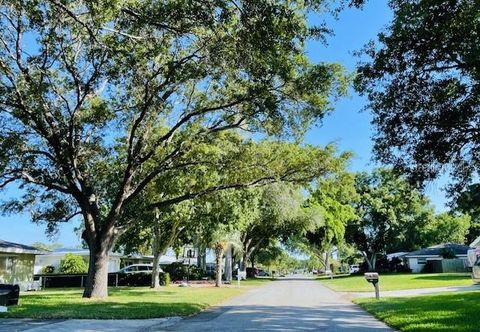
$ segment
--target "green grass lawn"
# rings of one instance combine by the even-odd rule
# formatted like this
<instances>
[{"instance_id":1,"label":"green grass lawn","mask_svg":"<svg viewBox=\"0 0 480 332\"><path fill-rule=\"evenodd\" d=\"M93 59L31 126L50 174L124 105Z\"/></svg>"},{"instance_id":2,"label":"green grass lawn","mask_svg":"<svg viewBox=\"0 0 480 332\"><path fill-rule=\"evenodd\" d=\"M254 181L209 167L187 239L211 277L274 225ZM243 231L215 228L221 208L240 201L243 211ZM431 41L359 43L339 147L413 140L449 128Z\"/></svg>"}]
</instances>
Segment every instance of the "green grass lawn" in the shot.
<instances>
[{"instance_id":1,"label":"green grass lawn","mask_svg":"<svg viewBox=\"0 0 480 332\"><path fill-rule=\"evenodd\" d=\"M373 299L358 299L354 301L371 313L391 326L402 331L428 332L439 331L449 331L462 332L479 331L480 327L479 323L480 313L480 291L464 292L406 298L394 298L382 299L378 301Z\"/></svg>"},{"instance_id":2,"label":"green grass lawn","mask_svg":"<svg viewBox=\"0 0 480 332\"><path fill-rule=\"evenodd\" d=\"M407 289L424 288L473 285L472 279L470 274L462 273L447 273L435 274L380 274L380 290L396 290ZM336 277L332 280L324 277L318 279L325 285L337 291L356 292L360 292L373 291L373 286L365 280L364 275L359 275L351 276L346 275Z\"/></svg>"},{"instance_id":3,"label":"green grass lawn","mask_svg":"<svg viewBox=\"0 0 480 332\"><path fill-rule=\"evenodd\" d=\"M241 287L224 287L220 288L210 287L205 288L187 287L163 287L156 291L145 287L122 287L109 289L109 298L102 300L82 299L82 289L50 289L37 292L22 292L18 306L10 306L7 313L0 313L0 318L20 317L37 318L76 318L119 319L150 318L174 316L184 316L194 314L207 307L216 304L239 294L252 287L266 283L269 280L252 280L243 281Z\"/></svg>"}]
</instances>

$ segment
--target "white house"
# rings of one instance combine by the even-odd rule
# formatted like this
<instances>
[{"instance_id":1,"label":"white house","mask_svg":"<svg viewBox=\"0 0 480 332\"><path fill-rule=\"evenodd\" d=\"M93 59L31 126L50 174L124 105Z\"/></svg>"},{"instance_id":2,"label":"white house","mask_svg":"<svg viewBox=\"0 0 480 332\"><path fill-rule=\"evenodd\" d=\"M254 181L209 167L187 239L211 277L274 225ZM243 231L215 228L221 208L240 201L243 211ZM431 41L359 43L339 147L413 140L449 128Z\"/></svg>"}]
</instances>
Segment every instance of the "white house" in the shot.
<instances>
[{"instance_id":1,"label":"white house","mask_svg":"<svg viewBox=\"0 0 480 332\"><path fill-rule=\"evenodd\" d=\"M89 250L85 249L80 249L60 248L41 256L36 256L35 260L34 273L37 274L41 274L44 267L48 266L52 266L55 268L55 272L59 272L60 263L61 261L67 253L71 253L80 256L88 263L89 261ZM120 260L123 255L122 254L110 252L109 257L108 268L108 272L117 272L120 268Z\"/></svg>"},{"instance_id":2,"label":"white house","mask_svg":"<svg viewBox=\"0 0 480 332\"><path fill-rule=\"evenodd\" d=\"M442 255L445 250L451 251L455 254L456 258L464 261L464 267L468 266L467 257L467 252L471 249L469 246L457 244L450 243L446 243L418 250L405 255L405 257L408 261L409 268L415 273L421 273L427 262L433 260L440 261L444 259Z\"/></svg>"}]
</instances>

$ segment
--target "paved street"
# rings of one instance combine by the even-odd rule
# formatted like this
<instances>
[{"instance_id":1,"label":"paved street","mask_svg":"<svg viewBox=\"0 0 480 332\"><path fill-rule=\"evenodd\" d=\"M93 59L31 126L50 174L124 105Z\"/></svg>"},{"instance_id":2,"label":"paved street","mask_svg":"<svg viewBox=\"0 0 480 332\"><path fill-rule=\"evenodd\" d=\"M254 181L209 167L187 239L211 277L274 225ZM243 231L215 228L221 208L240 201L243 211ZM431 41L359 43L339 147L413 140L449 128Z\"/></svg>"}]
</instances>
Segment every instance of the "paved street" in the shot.
<instances>
[{"instance_id":1,"label":"paved street","mask_svg":"<svg viewBox=\"0 0 480 332\"><path fill-rule=\"evenodd\" d=\"M246 293L196 316L184 320L162 331L293 331L349 331L353 332L370 331L392 331L392 330L355 305L349 302L336 293L325 287L315 280L298 278L289 278L274 282Z\"/></svg>"},{"instance_id":2,"label":"paved street","mask_svg":"<svg viewBox=\"0 0 480 332\"><path fill-rule=\"evenodd\" d=\"M163 319L129 320L60 320L0 319L0 332L22 331L35 332L74 332L115 331L130 332L139 331L143 332L152 331L299 331L348 331L352 332L373 331L393 331L385 325L340 295L323 286L317 281L301 277L279 280L251 290L244 294L221 304L195 316L181 320L179 318Z\"/></svg>"}]
</instances>

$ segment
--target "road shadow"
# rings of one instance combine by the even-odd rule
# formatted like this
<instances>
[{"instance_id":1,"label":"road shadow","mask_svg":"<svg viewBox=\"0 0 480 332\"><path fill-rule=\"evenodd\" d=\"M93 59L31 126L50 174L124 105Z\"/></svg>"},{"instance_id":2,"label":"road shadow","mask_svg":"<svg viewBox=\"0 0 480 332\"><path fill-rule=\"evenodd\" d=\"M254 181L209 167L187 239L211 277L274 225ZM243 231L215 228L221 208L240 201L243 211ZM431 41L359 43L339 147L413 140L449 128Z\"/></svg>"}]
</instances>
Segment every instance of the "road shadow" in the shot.
<instances>
[{"instance_id":1,"label":"road shadow","mask_svg":"<svg viewBox=\"0 0 480 332\"><path fill-rule=\"evenodd\" d=\"M381 331L392 331L356 305L340 303L330 303L315 308L307 307L282 306L245 305L241 306L214 308L184 320L161 331L287 331L348 331L352 332Z\"/></svg>"}]
</instances>

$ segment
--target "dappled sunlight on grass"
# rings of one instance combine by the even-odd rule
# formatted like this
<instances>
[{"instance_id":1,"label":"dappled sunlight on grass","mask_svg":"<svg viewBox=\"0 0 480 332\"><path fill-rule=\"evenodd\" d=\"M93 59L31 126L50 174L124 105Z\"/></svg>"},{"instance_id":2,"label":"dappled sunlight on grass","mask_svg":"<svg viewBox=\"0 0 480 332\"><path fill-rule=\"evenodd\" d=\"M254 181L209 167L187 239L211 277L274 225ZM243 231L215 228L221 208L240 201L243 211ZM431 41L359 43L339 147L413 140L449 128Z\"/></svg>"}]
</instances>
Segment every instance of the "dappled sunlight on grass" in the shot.
<instances>
[{"instance_id":1,"label":"dappled sunlight on grass","mask_svg":"<svg viewBox=\"0 0 480 332\"><path fill-rule=\"evenodd\" d=\"M480 291L473 292L464 292L406 298L390 298L377 301L372 299L358 299L354 301L362 306L362 307L390 325L403 331L422 331L426 332L441 331L473 332L479 330L478 320L480 316Z\"/></svg>"}]
</instances>

